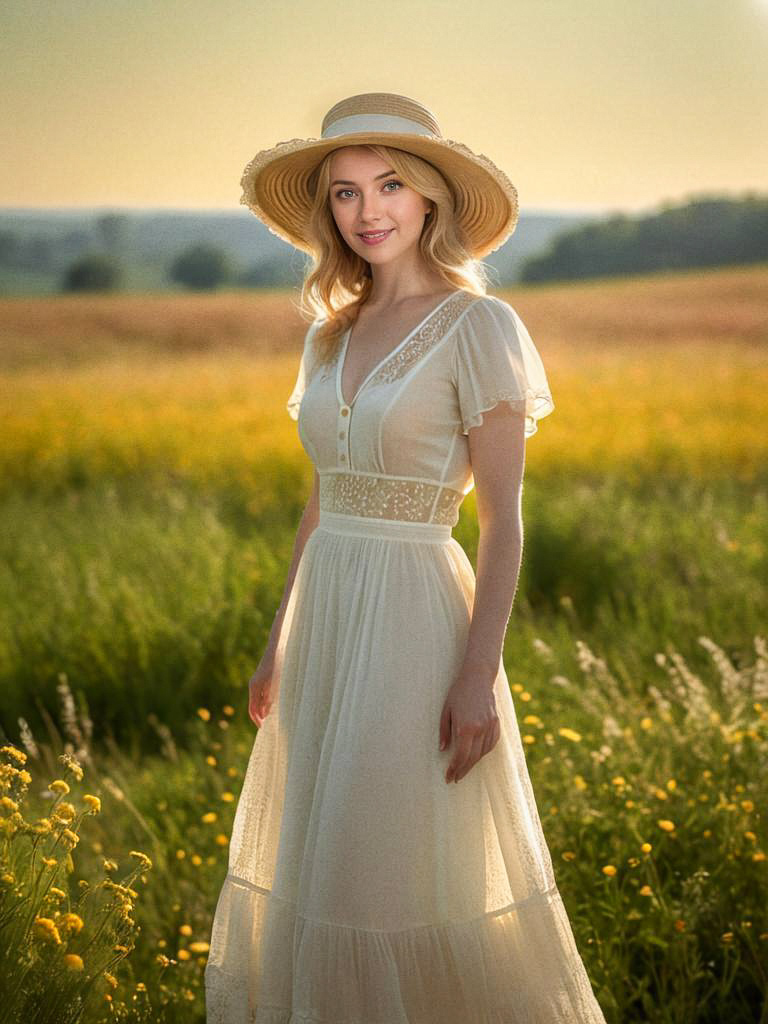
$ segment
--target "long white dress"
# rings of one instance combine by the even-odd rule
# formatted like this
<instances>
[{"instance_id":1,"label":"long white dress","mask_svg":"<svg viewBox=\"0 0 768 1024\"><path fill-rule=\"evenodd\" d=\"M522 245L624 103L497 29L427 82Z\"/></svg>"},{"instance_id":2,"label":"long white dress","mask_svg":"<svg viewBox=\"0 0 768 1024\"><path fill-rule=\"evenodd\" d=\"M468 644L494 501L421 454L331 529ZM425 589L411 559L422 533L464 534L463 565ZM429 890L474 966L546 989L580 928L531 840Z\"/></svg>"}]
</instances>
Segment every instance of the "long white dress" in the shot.
<instances>
[{"instance_id":1,"label":"long white dress","mask_svg":"<svg viewBox=\"0 0 768 1024\"><path fill-rule=\"evenodd\" d=\"M320 479L320 521L304 546L277 646L278 698L254 740L231 835L228 872L217 902L205 975L207 1024L603 1024L558 888L532 790L507 677L501 660L494 686L502 738L457 784L444 781L454 747L439 751L439 721L446 694L463 660L476 581L470 561L451 533L462 499L473 487L467 431L501 400L525 410L528 437L554 406L541 358L516 310L500 298L457 290L445 299L369 373L348 406L341 391L341 371L350 332L332 366L314 361L312 341L319 319L307 331L296 384L287 406Z\"/></svg>"}]
</instances>

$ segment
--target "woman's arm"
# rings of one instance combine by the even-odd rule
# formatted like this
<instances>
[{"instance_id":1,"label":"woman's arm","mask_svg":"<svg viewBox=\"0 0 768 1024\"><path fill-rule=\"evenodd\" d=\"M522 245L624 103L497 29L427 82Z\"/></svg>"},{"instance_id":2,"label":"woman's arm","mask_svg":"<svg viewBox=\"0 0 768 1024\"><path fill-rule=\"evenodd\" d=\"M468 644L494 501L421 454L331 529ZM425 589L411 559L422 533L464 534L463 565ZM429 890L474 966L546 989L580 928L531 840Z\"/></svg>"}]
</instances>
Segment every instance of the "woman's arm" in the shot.
<instances>
[{"instance_id":1,"label":"woman's arm","mask_svg":"<svg viewBox=\"0 0 768 1024\"><path fill-rule=\"evenodd\" d=\"M484 415L484 423L469 430L469 447L475 485L479 528L476 586L472 617L464 664L479 686L492 686L497 675L506 630L519 580L523 546L522 487L525 459L524 415L501 403Z\"/></svg>"},{"instance_id":2,"label":"woman's arm","mask_svg":"<svg viewBox=\"0 0 768 1024\"><path fill-rule=\"evenodd\" d=\"M504 637L516 592L522 558L523 532L521 505L525 452L524 414L501 402L485 414L481 424L470 429L468 434L480 529L475 593L466 649L460 670L447 695L440 720L440 750L446 749L455 739L455 746L446 775L446 782L458 782L499 741L500 729L493 686L497 676L502 654Z\"/></svg>"}]
</instances>

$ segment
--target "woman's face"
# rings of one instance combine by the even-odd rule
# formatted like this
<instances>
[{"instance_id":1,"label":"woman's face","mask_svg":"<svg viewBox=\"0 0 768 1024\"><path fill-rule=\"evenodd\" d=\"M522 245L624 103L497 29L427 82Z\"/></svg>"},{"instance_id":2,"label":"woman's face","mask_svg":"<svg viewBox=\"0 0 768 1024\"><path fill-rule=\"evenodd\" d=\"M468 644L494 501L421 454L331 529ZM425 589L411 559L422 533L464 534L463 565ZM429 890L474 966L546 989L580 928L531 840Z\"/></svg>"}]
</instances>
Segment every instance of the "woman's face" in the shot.
<instances>
[{"instance_id":1,"label":"woman's face","mask_svg":"<svg viewBox=\"0 0 768 1024\"><path fill-rule=\"evenodd\" d=\"M329 203L339 231L349 247L371 264L383 264L395 260L407 251L417 246L423 230L426 212L431 209L431 201L406 185L383 159L371 151L359 146L348 146L336 151L331 160ZM368 242L361 235L377 232L388 232L383 240Z\"/></svg>"}]
</instances>

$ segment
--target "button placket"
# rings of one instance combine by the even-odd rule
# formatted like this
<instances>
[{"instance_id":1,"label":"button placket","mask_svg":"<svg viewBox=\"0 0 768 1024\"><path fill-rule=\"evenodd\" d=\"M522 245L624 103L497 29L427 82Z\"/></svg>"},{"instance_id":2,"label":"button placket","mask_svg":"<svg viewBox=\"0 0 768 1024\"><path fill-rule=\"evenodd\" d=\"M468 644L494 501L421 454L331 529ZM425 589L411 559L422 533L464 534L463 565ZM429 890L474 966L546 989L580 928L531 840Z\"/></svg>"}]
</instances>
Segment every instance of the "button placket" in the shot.
<instances>
[{"instance_id":1,"label":"button placket","mask_svg":"<svg viewBox=\"0 0 768 1024\"><path fill-rule=\"evenodd\" d=\"M339 462L345 466L349 465L349 425L350 407L346 405L342 405L339 412L338 450L337 452Z\"/></svg>"}]
</instances>

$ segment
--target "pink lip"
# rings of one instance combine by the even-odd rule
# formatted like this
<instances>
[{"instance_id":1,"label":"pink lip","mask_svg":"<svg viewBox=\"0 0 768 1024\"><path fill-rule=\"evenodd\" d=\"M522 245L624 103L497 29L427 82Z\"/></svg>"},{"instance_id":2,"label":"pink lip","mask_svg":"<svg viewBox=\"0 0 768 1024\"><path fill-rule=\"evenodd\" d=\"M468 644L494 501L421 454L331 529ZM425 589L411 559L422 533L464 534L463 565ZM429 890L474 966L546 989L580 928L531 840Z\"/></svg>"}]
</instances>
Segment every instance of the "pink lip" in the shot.
<instances>
[{"instance_id":1,"label":"pink lip","mask_svg":"<svg viewBox=\"0 0 768 1024\"><path fill-rule=\"evenodd\" d=\"M368 245L377 245L381 243L387 239L391 233L393 229L389 229L382 237L371 239L367 238L361 234L359 236L364 243Z\"/></svg>"}]
</instances>

